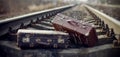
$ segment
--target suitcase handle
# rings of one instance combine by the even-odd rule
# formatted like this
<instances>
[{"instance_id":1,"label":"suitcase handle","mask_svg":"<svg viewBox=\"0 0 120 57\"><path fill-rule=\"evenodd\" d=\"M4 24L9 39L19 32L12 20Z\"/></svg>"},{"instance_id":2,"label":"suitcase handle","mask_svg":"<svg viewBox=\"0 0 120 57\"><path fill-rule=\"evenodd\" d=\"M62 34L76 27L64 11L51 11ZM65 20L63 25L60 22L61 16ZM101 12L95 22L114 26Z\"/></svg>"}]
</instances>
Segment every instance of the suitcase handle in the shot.
<instances>
[{"instance_id":1,"label":"suitcase handle","mask_svg":"<svg viewBox=\"0 0 120 57\"><path fill-rule=\"evenodd\" d=\"M67 20L68 23L74 26L79 26L77 22L71 20Z\"/></svg>"},{"instance_id":2,"label":"suitcase handle","mask_svg":"<svg viewBox=\"0 0 120 57\"><path fill-rule=\"evenodd\" d=\"M44 45L50 45L47 43L43 42L39 42L39 44Z\"/></svg>"}]
</instances>

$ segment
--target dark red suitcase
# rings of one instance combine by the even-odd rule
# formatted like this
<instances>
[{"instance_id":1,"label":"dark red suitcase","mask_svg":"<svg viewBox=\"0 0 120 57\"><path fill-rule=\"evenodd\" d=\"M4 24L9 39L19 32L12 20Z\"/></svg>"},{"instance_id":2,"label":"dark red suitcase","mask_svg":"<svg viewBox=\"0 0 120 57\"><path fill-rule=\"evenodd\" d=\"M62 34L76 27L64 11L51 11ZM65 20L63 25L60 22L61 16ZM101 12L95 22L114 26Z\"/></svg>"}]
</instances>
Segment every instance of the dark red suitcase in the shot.
<instances>
[{"instance_id":1,"label":"dark red suitcase","mask_svg":"<svg viewBox=\"0 0 120 57\"><path fill-rule=\"evenodd\" d=\"M67 48L69 43L68 44L69 39L68 41L69 37L68 33L61 32L57 31L52 31L48 30L50 31L46 30L32 30L20 29L20 31L19 29L17 33L18 37L18 41L17 39L18 46L24 49L27 48Z\"/></svg>"},{"instance_id":2,"label":"dark red suitcase","mask_svg":"<svg viewBox=\"0 0 120 57\"><path fill-rule=\"evenodd\" d=\"M72 40L70 41L76 44L81 44L79 45L83 44L81 45L94 46L97 42L98 38L97 37L96 32L92 24L90 24L86 22L75 19L61 14L57 14L53 20L52 21L53 26L54 26L57 31L61 31L69 33L69 35L70 35Z\"/></svg>"}]
</instances>

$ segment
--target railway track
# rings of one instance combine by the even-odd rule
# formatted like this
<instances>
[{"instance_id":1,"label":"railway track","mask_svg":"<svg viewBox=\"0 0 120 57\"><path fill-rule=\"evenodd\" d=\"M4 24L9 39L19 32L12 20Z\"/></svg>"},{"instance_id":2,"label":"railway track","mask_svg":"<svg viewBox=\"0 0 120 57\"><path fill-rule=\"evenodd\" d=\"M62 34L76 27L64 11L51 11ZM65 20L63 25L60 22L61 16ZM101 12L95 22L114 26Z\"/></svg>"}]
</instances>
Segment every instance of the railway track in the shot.
<instances>
[{"instance_id":1,"label":"railway track","mask_svg":"<svg viewBox=\"0 0 120 57\"><path fill-rule=\"evenodd\" d=\"M79 56L86 57L97 57L95 56L102 57L107 57L111 56L106 54L110 54L109 52L110 50L113 51L113 54L118 55L118 53L119 51L115 51L119 49L113 49L112 46L112 41L116 38L112 36L111 35L110 30L107 31L103 30L101 30L105 27L101 25L105 25L107 24L103 24L106 23L105 21L101 21L101 20L100 16L98 20L95 19L98 18L97 14L93 13L94 11L89 8L91 7L87 6L82 6L68 5L66 6L60 7L43 11L30 14L29 14L22 16L12 18L0 21L0 32L1 30L0 37L1 35L0 39L1 39L0 43L1 49L0 47L1 52L1 56L7 57L11 56L9 57L74 57L72 56L81 57ZM60 12L65 15L70 16L79 20L81 20L95 25L96 30L99 40L97 44L96 42L96 46L92 47L74 47L74 45L69 49L38 49L33 50L29 49L27 50L23 50L18 47L17 47L16 43L17 37L16 38L16 33L18 29L22 29L37 30L54 30L54 28L51 23L51 21L57 13L61 13ZM109 36L107 35L108 31L110 35ZM106 30L109 28L105 28ZM115 29L113 28L115 30L117 29L115 27ZM80 11L81 6L82 8ZM117 32L114 32L114 33L115 34ZM117 30L119 28L118 26ZM65 10L67 11L62 11ZM106 52L108 53L103 53ZM105 22L103 23L101 22ZM5 55L6 54L8 55ZM99 55L100 54L102 55ZM120 55L118 56L119 57Z\"/></svg>"}]
</instances>

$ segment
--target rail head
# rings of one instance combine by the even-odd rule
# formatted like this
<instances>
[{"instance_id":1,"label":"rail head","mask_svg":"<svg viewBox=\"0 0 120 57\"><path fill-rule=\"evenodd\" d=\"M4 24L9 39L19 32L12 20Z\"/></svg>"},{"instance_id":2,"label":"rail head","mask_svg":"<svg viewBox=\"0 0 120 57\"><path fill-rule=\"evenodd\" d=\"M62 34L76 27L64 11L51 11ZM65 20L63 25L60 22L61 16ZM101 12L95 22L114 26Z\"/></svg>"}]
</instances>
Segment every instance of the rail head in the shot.
<instances>
[{"instance_id":1,"label":"rail head","mask_svg":"<svg viewBox=\"0 0 120 57\"><path fill-rule=\"evenodd\" d=\"M99 10L93 8L87 5L85 5L83 6L89 10L89 11L93 13L107 24L108 24L110 28L113 28L115 33L118 34L120 34L120 21L119 21L116 19L104 13L99 11Z\"/></svg>"},{"instance_id":2,"label":"rail head","mask_svg":"<svg viewBox=\"0 0 120 57\"><path fill-rule=\"evenodd\" d=\"M40 14L47 12L48 12L61 9L69 7L76 6L74 4L70 4L70 5L63 6L54 8L41 11L39 11L35 12L22 15L13 17L12 18L8 18L0 20L0 24L6 22L8 22L16 20L27 17L35 15Z\"/></svg>"}]
</instances>

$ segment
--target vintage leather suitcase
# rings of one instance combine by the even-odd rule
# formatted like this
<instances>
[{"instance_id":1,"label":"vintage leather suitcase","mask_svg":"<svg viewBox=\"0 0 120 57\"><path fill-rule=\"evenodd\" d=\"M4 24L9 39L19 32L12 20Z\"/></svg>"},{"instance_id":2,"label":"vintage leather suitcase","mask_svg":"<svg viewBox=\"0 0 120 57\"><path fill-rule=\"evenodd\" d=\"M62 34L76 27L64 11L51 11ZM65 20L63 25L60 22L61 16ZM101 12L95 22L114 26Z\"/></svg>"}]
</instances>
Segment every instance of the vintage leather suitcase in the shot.
<instances>
[{"instance_id":1,"label":"vintage leather suitcase","mask_svg":"<svg viewBox=\"0 0 120 57\"><path fill-rule=\"evenodd\" d=\"M31 30L22 29L18 30L17 34L18 38L17 36L18 40L17 41L19 47L24 48L22 49L31 48L67 48L69 45L68 46L69 42L68 38L69 40L69 35L66 33L61 32L57 31L43 30Z\"/></svg>"},{"instance_id":2,"label":"vintage leather suitcase","mask_svg":"<svg viewBox=\"0 0 120 57\"><path fill-rule=\"evenodd\" d=\"M98 38L97 37L96 32L93 26L93 24L90 24L86 22L75 19L61 14L57 14L53 20L52 21L53 26L54 26L57 31L61 31L69 33L70 36L72 37L70 39L72 40L70 41L76 44L88 46L94 46L97 42Z\"/></svg>"}]
</instances>

